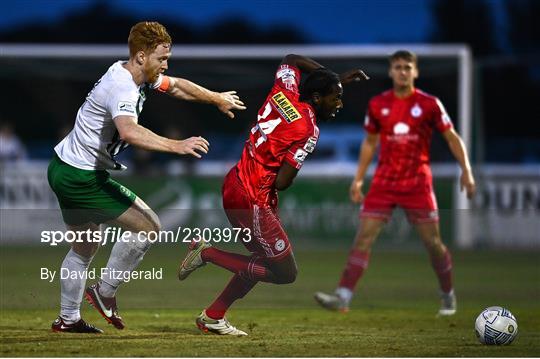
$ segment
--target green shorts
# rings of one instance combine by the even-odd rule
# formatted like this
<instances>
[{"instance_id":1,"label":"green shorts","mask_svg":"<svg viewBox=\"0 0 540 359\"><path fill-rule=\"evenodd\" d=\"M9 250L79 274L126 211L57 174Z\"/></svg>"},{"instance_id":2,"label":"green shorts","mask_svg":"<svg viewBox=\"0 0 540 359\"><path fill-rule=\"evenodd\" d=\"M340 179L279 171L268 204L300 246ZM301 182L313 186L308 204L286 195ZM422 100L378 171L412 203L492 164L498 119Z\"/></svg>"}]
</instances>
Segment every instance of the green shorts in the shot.
<instances>
[{"instance_id":1,"label":"green shorts","mask_svg":"<svg viewBox=\"0 0 540 359\"><path fill-rule=\"evenodd\" d=\"M48 182L58 199L64 221L67 225L79 225L90 222L100 224L118 217L132 205L136 198L136 194L112 179L106 170L84 170L76 168L62 161L56 154L48 165Z\"/></svg>"}]
</instances>

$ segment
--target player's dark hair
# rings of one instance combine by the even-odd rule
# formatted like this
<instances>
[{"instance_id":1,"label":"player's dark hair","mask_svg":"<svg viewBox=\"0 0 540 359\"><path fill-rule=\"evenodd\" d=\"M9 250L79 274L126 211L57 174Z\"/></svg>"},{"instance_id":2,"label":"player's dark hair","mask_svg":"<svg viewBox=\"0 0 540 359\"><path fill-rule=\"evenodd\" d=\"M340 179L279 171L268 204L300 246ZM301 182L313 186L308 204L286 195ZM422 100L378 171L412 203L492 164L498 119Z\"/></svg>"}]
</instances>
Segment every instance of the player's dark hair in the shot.
<instances>
[{"instance_id":1,"label":"player's dark hair","mask_svg":"<svg viewBox=\"0 0 540 359\"><path fill-rule=\"evenodd\" d=\"M416 66L418 60L416 54L410 51L406 50L399 50L395 52L389 57L389 62L390 66L394 61L401 59L402 59L408 62L413 62Z\"/></svg>"},{"instance_id":2,"label":"player's dark hair","mask_svg":"<svg viewBox=\"0 0 540 359\"><path fill-rule=\"evenodd\" d=\"M316 92L320 94L321 96L325 96L332 92L335 86L339 84L340 80L338 75L332 71L325 68L320 68L310 73L300 87L300 101L305 101L311 98L312 94Z\"/></svg>"}]
</instances>

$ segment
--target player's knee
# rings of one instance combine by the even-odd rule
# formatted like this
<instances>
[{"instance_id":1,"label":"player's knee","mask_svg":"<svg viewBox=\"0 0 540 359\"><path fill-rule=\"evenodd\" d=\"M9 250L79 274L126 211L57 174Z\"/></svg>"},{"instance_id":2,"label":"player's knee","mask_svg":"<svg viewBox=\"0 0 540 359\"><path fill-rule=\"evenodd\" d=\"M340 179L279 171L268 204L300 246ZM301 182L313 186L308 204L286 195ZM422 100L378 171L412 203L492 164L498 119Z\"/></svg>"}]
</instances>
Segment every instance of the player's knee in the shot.
<instances>
[{"instance_id":1,"label":"player's knee","mask_svg":"<svg viewBox=\"0 0 540 359\"><path fill-rule=\"evenodd\" d=\"M445 245L442 242L441 238L438 236L431 236L423 239L424 244L428 251L432 252L436 254L440 253L444 253L446 249Z\"/></svg>"},{"instance_id":2,"label":"player's knee","mask_svg":"<svg viewBox=\"0 0 540 359\"><path fill-rule=\"evenodd\" d=\"M155 218L152 218L151 222L151 226L154 228L152 230L156 232L157 232L161 231L162 227L159 219L156 214Z\"/></svg>"},{"instance_id":3,"label":"player's knee","mask_svg":"<svg viewBox=\"0 0 540 359\"><path fill-rule=\"evenodd\" d=\"M357 237L356 244L356 249L360 250L361 251L369 251L375 239L375 237L366 235L361 235Z\"/></svg>"},{"instance_id":4,"label":"player's knee","mask_svg":"<svg viewBox=\"0 0 540 359\"><path fill-rule=\"evenodd\" d=\"M99 243L73 243L72 247L74 252L81 256L85 258L93 258L97 251L99 247Z\"/></svg>"},{"instance_id":5,"label":"player's knee","mask_svg":"<svg viewBox=\"0 0 540 359\"><path fill-rule=\"evenodd\" d=\"M290 284L294 282L295 282L297 276L295 272L294 274L289 274L283 275L277 278L276 284Z\"/></svg>"},{"instance_id":6,"label":"player's knee","mask_svg":"<svg viewBox=\"0 0 540 359\"><path fill-rule=\"evenodd\" d=\"M297 277L297 268L295 267L288 271L280 274L276 279L276 284L289 284L295 282L295 281Z\"/></svg>"},{"instance_id":7,"label":"player's knee","mask_svg":"<svg viewBox=\"0 0 540 359\"><path fill-rule=\"evenodd\" d=\"M148 215L142 229L145 233L152 232L158 233L160 231L162 227L159 219L155 213L152 213Z\"/></svg>"}]
</instances>

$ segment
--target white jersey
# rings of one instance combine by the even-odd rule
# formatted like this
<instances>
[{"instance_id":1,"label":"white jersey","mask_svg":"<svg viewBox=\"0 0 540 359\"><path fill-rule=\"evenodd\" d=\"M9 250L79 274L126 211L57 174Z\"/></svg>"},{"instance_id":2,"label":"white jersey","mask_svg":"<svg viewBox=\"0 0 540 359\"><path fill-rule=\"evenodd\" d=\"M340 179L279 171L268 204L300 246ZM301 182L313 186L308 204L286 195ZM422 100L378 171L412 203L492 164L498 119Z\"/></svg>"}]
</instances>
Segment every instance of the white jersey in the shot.
<instances>
[{"instance_id":1,"label":"white jersey","mask_svg":"<svg viewBox=\"0 0 540 359\"><path fill-rule=\"evenodd\" d=\"M55 152L62 161L76 168L88 170L125 169L123 165L114 160L117 154L127 147L127 143L121 140L113 119L119 116L129 116L134 117L136 121L142 110L148 88L159 88L163 79L162 74L154 84L143 84L139 86L134 82L131 73L123 67L124 61L115 62L95 85L78 111L74 127L70 133L55 147Z\"/></svg>"}]
</instances>

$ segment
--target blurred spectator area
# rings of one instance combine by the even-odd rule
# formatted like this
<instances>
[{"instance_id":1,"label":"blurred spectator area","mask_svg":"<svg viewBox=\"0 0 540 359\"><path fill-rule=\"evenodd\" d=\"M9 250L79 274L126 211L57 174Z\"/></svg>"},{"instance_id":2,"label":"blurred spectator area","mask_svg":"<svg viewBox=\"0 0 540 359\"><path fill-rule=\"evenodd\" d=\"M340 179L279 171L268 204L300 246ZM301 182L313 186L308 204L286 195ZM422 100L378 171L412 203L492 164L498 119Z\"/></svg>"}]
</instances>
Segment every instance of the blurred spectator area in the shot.
<instances>
[{"instance_id":1,"label":"blurred spectator area","mask_svg":"<svg viewBox=\"0 0 540 359\"><path fill-rule=\"evenodd\" d=\"M159 134L179 138L202 135L211 141L211 150L207 159L233 161L239 157L242 146L256 118L256 113L270 90L280 58L276 56L272 58L247 59L243 58L174 58L170 60L168 73L173 76L184 77L216 91L236 90L248 107L246 111L238 112L232 121L212 106L178 101L162 94L151 93L139 119L140 123ZM6 105L2 109L2 117L13 119L13 128L27 148L30 159L50 158L53 146L72 128L77 111L94 84L118 57L29 58L0 57L0 80L11 85L0 87L0 95ZM490 74L503 68L509 70L499 75L510 81L512 76L523 77L534 68L534 61L520 63L515 59L503 63L475 61L474 77L471 150L475 162L540 163L540 146L538 126L535 121L530 122L528 113L532 113L534 82L521 94L527 100L514 105L507 103L511 98L493 102L490 93L493 89ZM354 83L344 89L344 106L333 123L319 123L322 129L320 142L312 158L336 161L355 161L363 134L362 126L369 98L391 87L386 56L373 57L346 57L317 59L338 73L356 67L364 69L371 77L370 82ZM419 61L420 77L417 83L419 88L440 98L458 129L458 60L454 57L423 57ZM142 166L149 162L160 163L173 157L163 154L140 154L129 148L123 156ZM434 134L432 146L432 162L454 161L440 135ZM505 105L495 113L493 108ZM183 51L176 46L176 53Z\"/></svg>"}]
</instances>

